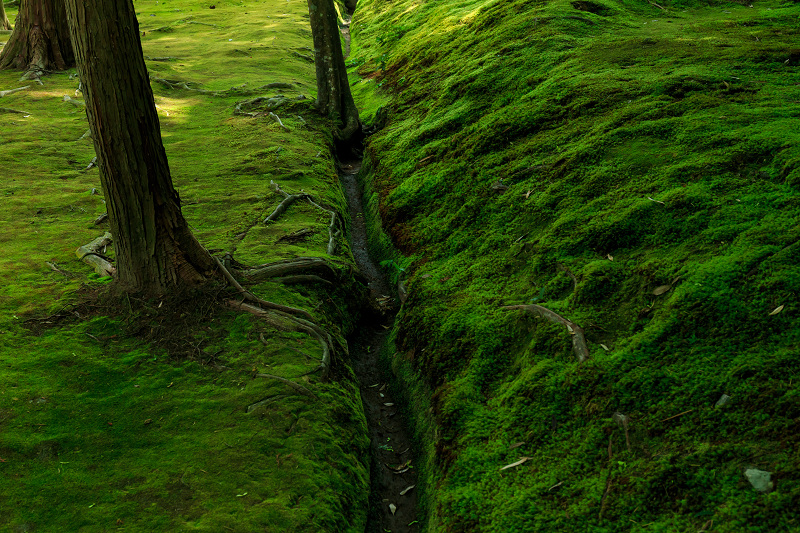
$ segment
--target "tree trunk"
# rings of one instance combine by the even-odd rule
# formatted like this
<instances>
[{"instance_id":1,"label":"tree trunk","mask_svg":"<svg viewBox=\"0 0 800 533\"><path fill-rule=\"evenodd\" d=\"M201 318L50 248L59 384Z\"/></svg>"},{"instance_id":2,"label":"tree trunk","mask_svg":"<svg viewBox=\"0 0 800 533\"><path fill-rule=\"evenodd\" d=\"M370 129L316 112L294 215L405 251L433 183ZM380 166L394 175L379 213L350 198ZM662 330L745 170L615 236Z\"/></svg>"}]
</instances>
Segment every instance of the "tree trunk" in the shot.
<instances>
[{"instance_id":1,"label":"tree trunk","mask_svg":"<svg viewBox=\"0 0 800 533\"><path fill-rule=\"evenodd\" d=\"M342 49L336 11L332 0L308 0L308 4L315 52L315 61L317 85L317 95L316 106L320 112L335 119L334 137L339 145L346 145L356 141L361 132L361 124L356 107L351 94Z\"/></svg>"},{"instance_id":2,"label":"tree trunk","mask_svg":"<svg viewBox=\"0 0 800 533\"><path fill-rule=\"evenodd\" d=\"M216 267L213 259L192 234L181 212L179 195L173 187L166 156L161 139L159 122L145 64L132 0L66 0L69 24L85 98L88 118L93 138L114 241L118 279L125 290L154 294L162 294L180 285L194 285L208 279Z\"/></svg>"},{"instance_id":3,"label":"tree trunk","mask_svg":"<svg viewBox=\"0 0 800 533\"><path fill-rule=\"evenodd\" d=\"M0 0L0 29L8 30L12 29L11 25L7 17L2 0Z\"/></svg>"},{"instance_id":4,"label":"tree trunk","mask_svg":"<svg viewBox=\"0 0 800 533\"><path fill-rule=\"evenodd\" d=\"M16 69L29 71L28 77L39 77L49 70L63 70L74 65L74 53L71 44L64 5L61 0L22 0L20 6L13 33L0 54L0 69Z\"/></svg>"}]
</instances>

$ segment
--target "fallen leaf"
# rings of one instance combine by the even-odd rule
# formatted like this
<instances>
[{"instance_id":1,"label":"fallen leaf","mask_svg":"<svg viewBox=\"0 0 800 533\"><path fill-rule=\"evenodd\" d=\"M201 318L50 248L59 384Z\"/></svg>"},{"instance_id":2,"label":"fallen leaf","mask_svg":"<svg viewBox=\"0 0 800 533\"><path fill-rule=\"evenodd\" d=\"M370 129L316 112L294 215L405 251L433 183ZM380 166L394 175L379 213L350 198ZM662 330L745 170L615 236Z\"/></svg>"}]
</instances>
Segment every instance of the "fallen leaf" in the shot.
<instances>
[{"instance_id":1,"label":"fallen leaf","mask_svg":"<svg viewBox=\"0 0 800 533\"><path fill-rule=\"evenodd\" d=\"M144 422L145 425L147 425L151 423L152 421L152 419L146 419Z\"/></svg>"},{"instance_id":2,"label":"fallen leaf","mask_svg":"<svg viewBox=\"0 0 800 533\"><path fill-rule=\"evenodd\" d=\"M614 258L611 254L607 254L607 258L611 261L615 260L614 259Z\"/></svg>"},{"instance_id":3,"label":"fallen leaf","mask_svg":"<svg viewBox=\"0 0 800 533\"><path fill-rule=\"evenodd\" d=\"M390 407L394 405L394 403L388 402L383 404L385 405L384 406Z\"/></svg>"},{"instance_id":4,"label":"fallen leaf","mask_svg":"<svg viewBox=\"0 0 800 533\"><path fill-rule=\"evenodd\" d=\"M393 504L389 504L389 510L391 511L392 515L395 515L397 507Z\"/></svg>"},{"instance_id":5,"label":"fallen leaf","mask_svg":"<svg viewBox=\"0 0 800 533\"><path fill-rule=\"evenodd\" d=\"M415 485L411 485L406 488L402 490L399 494L402 496L403 496L406 494L415 487Z\"/></svg>"},{"instance_id":6,"label":"fallen leaf","mask_svg":"<svg viewBox=\"0 0 800 533\"><path fill-rule=\"evenodd\" d=\"M780 305L780 306L776 308L771 312L770 312L768 316L776 315L782 311L784 307L784 305Z\"/></svg>"},{"instance_id":7,"label":"fallen leaf","mask_svg":"<svg viewBox=\"0 0 800 533\"><path fill-rule=\"evenodd\" d=\"M606 351L610 351L609 347L604 344L601 343L600 345L602 349L603 348Z\"/></svg>"},{"instance_id":8,"label":"fallen leaf","mask_svg":"<svg viewBox=\"0 0 800 533\"><path fill-rule=\"evenodd\" d=\"M236 497L243 497L247 495L248 493L249 492L245 492L241 494L237 494Z\"/></svg>"},{"instance_id":9,"label":"fallen leaf","mask_svg":"<svg viewBox=\"0 0 800 533\"><path fill-rule=\"evenodd\" d=\"M525 444L525 442L519 442L512 444L509 449L510 450L516 449L517 448Z\"/></svg>"},{"instance_id":10,"label":"fallen leaf","mask_svg":"<svg viewBox=\"0 0 800 533\"><path fill-rule=\"evenodd\" d=\"M511 468L516 467L524 463L530 459L530 457L524 457L519 460L513 463L512 463L500 468L501 471L504 470Z\"/></svg>"},{"instance_id":11,"label":"fallen leaf","mask_svg":"<svg viewBox=\"0 0 800 533\"><path fill-rule=\"evenodd\" d=\"M658 287L652 291L652 294L657 296L663 294L667 292L671 289L672 285L663 285Z\"/></svg>"},{"instance_id":12,"label":"fallen leaf","mask_svg":"<svg viewBox=\"0 0 800 533\"><path fill-rule=\"evenodd\" d=\"M525 194L525 198L528 199L530 195L531 195L533 191L532 190L528 190Z\"/></svg>"}]
</instances>

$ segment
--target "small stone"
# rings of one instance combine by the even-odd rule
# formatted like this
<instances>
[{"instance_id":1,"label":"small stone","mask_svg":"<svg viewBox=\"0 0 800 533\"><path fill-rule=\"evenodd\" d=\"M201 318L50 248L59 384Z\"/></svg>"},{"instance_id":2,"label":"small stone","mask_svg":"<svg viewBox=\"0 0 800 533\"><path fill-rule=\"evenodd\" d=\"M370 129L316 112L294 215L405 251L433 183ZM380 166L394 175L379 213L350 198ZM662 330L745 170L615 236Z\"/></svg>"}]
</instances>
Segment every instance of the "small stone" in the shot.
<instances>
[{"instance_id":1,"label":"small stone","mask_svg":"<svg viewBox=\"0 0 800 533\"><path fill-rule=\"evenodd\" d=\"M757 469L747 469L744 474L753 487L756 491L765 493L771 491L774 485L771 481L771 473Z\"/></svg>"},{"instance_id":2,"label":"small stone","mask_svg":"<svg viewBox=\"0 0 800 533\"><path fill-rule=\"evenodd\" d=\"M726 394L722 394L718 401L716 402L715 407L716 408L722 407L723 406L729 403L732 397Z\"/></svg>"}]
</instances>

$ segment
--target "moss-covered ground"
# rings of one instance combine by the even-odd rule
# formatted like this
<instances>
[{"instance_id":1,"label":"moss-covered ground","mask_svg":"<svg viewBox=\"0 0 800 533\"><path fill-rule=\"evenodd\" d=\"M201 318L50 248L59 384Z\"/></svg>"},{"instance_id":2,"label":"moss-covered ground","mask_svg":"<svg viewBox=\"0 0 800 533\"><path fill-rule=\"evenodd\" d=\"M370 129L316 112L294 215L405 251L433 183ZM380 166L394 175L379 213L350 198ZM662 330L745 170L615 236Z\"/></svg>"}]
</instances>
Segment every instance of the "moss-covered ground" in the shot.
<instances>
[{"instance_id":1,"label":"moss-covered ground","mask_svg":"<svg viewBox=\"0 0 800 533\"><path fill-rule=\"evenodd\" d=\"M369 488L366 428L359 396L346 360L334 360L334 379L323 383L314 374L296 379L320 398L314 402L276 380L253 377L259 372L294 378L315 368L318 343L305 335L280 332L220 305L223 294L173 296L162 301L133 298L110 302L103 292L108 285L75 256L75 249L108 229L93 222L105 210L97 167L86 170L94 154L74 70L46 75L42 85L18 81L20 72L0 71L0 90L31 86L0 99L0 106L27 114L0 113L0 278L0 531L79 531L363 531ZM272 179L288 191L306 190L332 205L343 207L324 122L312 112L314 70L307 58L311 41L306 2L279 0L208 3L192 0L136 1L144 50L152 77L181 81L206 92L170 88L159 82L152 83L173 178L192 229L208 249L233 252L242 263L259 264L282 258L326 254L328 214L297 203L274 224L261 223L281 199L269 186ZM263 297L310 310L339 339L354 325L343 290L264 283L253 290ZM290 132L267 117L234 116L235 103L258 96L276 97L280 92L291 102L274 109ZM280 237L304 228L314 232L304 240L277 242ZM248 414L247 406L273 398ZM343 259L349 256L346 242L339 243ZM292 84L281 88L263 87L272 83ZM13 24L17 8L9 8Z\"/></svg>"},{"instance_id":2,"label":"moss-covered ground","mask_svg":"<svg viewBox=\"0 0 800 533\"><path fill-rule=\"evenodd\" d=\"M379 105L389 105L389 124L368 140L365 164L376 249L408 283L408 294L395 330L393 362L417 408L418 435L425 448L425 509L428 531L794 531L800 528L799 375L800 208L800 4L775 0L741 3L693 1L361 0L351 29L354 45L350 60L355 92L367 118L375 115ZM585 328L591 358L579 365L567 329L504 305L538 303ZM773 490L757 493L743 474L749 467L771 472Z\"/></svg>"}]
</instances>

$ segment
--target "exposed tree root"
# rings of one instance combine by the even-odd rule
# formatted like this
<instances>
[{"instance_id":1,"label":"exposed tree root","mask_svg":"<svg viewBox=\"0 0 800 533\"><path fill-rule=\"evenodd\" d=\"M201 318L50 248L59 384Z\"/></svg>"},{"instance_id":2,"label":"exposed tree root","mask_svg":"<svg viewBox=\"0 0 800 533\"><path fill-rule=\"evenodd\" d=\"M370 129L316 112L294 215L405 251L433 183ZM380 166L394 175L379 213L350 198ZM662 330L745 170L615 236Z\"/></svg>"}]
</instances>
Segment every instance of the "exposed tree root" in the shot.
<instances>
[{"instance_id":1,"label":"exposed tree root","mask_svg":"<svg viewBox=\"0 0 800 533\"><path fill-rule=\"evenodd\" d=\"M257 283L268 279L302 275L314 275L334 283L340 282L343 272L329 260L313 257L300 257L271 263L250 268L236 268L236 273L249 282ZM354 270L349 272L358 275Z\"/></svg>"},{"instance_id":2,"label":"exposed tree root","mask_svg":"<svg viewBox=\"0 0 800 533\"><path fill-rule=\"evenodd\" d=\"M12 89L4 91L0 91L0 98L4 97L8 95L28 89L31 86L27 85L26 86L14 89Z\"/></svg>"},{"instance_id":3,"label":"exposed tree root","mask_svg":"<svg viewBox=\"0 0 800 533\"><path fill-rule=\"evenodd\" d=\"M255 375L258 377L271 379L274 379L283 382L289 386L297 392L301 394L309 397L313 399L319 399L315 394L306 388L290 380L276 375L263 373L260 373Z\"/></svg>"},{"instance_id":4,"label":"exposed tree root","mask_svg":"<svg viewBox=\"0 0 800 533\"><path fill-rule=\"evenodd\" d=\"M550 310L542 306L534 304L528 305L518 305L504 306L503 309L516 309L523 310L531 314L541 316L550 321L565 326L572 336L573 351L574 351L580 363L589 358L589 353L583 329L573 322Z\"/></svg>"},{"instance_id":5,"label":"exposed tree root","mask_svg":"<svg viewBox=\"0 0 800 533\"><path fill-rule=\"evenodd\" d=\"M247 413L250 413L261 407L263 407L276 401L281 400L287 397L287 395L279 395L273 397L264 399L254 403L248 406L246 410Z\"/></svg>"},{"instance_id":6,"label":"exposed tree root","mask_svg":"<svg viewBox=\"0 0 800 533\"><path fill-rule=\"evenodd\" d=\"M232 300L228 300L227 303L232 308L245 311L258 317L274 327L281 330L288 331L297 331L304 332L316 338L320 344L322 351L320 363L315 371L322 371L322 377L326 379L330 369L333 349L333 341L329 334L320 327L313 323L306 320L282 313L276 310L270 311L245 303Z\"/></svg>"},{"instance_id":7,"label":"exposed tree root","mask_svg":"<svg viewBox=\"0 0 800 533\"><path fill-rule=\"evenodd\" d=\"M311 282L321 283L329 285L333 285L333 283L318 276L314 275L295 275L293 276L287 276L283 277L275 278L275 282L276 281L286 284L304 283Z\"/></svg>"},{"instance_id":8,"label":"exposed tree root","mask_svg":"<svg viewBox=\"0 0 800 533\"><path fill-rule=\"evenodd\" d=\"M31 114L30 113L23 111L8 108L0 107L0 114L5 113L22 114L27 116Z\"/></svg>"},{"instance_id":9,"label":"exposed tree root","mask_svg":"<svg viewBox=\"0 0 800 533\"><path fill-rule=\"evenodd\" d=\"M330 214L331 218L328 228L329 240L326 251L328 255L335 255L336 249L336 241L342 234L342 230L339 223L339 218L336 211L319 204L314 200L313 196L306 193L301 193L292 195L282 190L280 186L272 180L271 185L277 193L283 195L285 199L263 222L275 221L292 203L302 199L306 200L315 207Z\"/></svg>"},{"instance_id":10,"label":"exposed tree root","mask_svg":"<svg viewBox=\"0 0 800 533\"><path fill-rule=\"evenodd\" d=\"M242 287L218 258L214 257L214 259L223 274L230 284L239 291L245 299L257 304L263 308L273 309L294 316L301 316L308 320L313 320L313 316L305 310L279 304L260 299Z\"/></svg>"},{"instance_id":11,"label":"exposed tree root","mask_svg":"<svg viewBox=\"0 0 800 533\"><path fill-rule=\"evenodd\" d=\"M281 127L283 129L287 132L291 131L288 127L284 125L280 118L274 113L269 111L268 116L277 122Z\"/></svg>"},{"instance_id":12,"label":"exposed tree root","mask_svg":"<svg viewBox=\"0 0 800 533\"><path fill-rule=\"evenodd\" d=\"M99 237L91 242L78 248L76 252L77 257L94 268L95 272L101 276L115 276L116 270L109 259L103 255L107 246L112 243L112 236L110 232L106 232L103 236Z\"/></svg>"}]
</instances>

